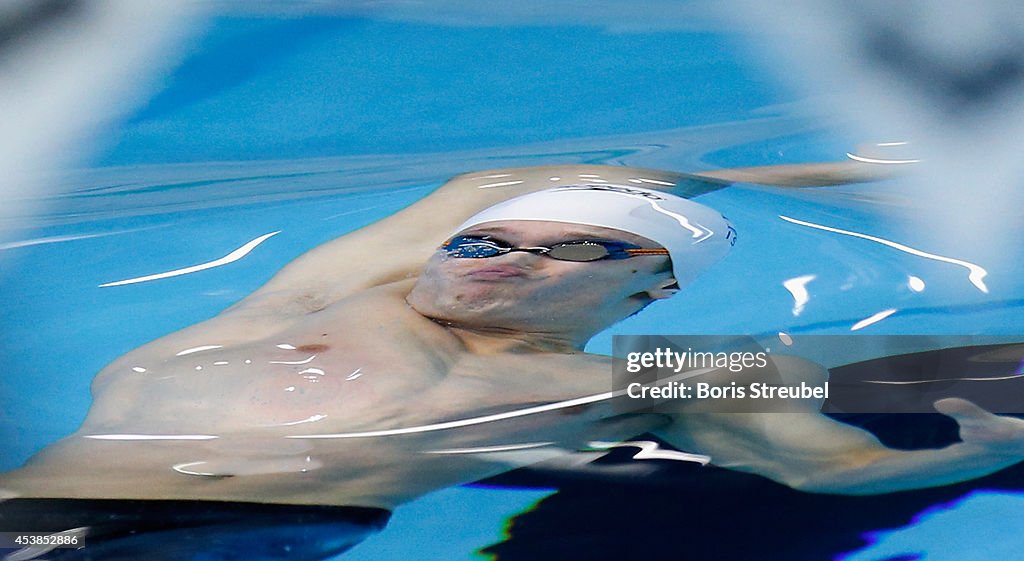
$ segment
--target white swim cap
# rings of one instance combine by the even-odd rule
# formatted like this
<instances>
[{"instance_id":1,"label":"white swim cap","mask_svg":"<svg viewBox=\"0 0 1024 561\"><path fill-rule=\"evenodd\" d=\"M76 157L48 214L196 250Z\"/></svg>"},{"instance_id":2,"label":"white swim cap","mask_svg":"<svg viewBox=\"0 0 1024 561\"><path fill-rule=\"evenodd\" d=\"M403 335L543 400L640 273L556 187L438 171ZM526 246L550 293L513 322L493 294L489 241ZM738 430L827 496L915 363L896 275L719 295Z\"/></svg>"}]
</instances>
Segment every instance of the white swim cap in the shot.
<instances>
[{"instance_id":1,"label":"white swim cap","mask_svg":"<svg viewBox=\"0 0 1024 561\"><path fill-rule=\"evenodd\" d=\"M488 208L473 216L458 228L457 232L488 222L517 220L561 222L611 228L639 235L654 241L669 251L675 277L680 287L687 285L701 273L727 254L736 241L736 232L725 217L707 206L664 192L635 187L609 184L586 184L557 187L516 197Z\"/></svg>"}]
</instances>

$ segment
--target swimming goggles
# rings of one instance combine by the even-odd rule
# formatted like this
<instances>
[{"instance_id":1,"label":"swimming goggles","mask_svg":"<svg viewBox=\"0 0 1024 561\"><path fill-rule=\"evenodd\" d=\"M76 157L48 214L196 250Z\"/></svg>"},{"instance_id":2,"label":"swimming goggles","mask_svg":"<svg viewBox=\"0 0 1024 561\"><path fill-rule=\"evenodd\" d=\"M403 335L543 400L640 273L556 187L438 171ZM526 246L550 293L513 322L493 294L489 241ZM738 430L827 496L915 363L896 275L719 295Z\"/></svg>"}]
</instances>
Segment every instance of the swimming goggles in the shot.
<instances>
[{"instance_id":1,"label":"swimming goggles","mask_svg":"<svg viewBox=\"0 0 1024 561\"><path fill-rule=\"evenodd\" d=\"M487 236L456 236L444 243L441 248L448 256L458 258L487 258L514 252L526 252L562 261L579 262L588 262L609 259L624 259L645 255L669 255L668 250L661 248L643 248L629 243L613 241L581 240L568 241L547 247L515 247L505 241Z\"/></svg>"}]
</instances>

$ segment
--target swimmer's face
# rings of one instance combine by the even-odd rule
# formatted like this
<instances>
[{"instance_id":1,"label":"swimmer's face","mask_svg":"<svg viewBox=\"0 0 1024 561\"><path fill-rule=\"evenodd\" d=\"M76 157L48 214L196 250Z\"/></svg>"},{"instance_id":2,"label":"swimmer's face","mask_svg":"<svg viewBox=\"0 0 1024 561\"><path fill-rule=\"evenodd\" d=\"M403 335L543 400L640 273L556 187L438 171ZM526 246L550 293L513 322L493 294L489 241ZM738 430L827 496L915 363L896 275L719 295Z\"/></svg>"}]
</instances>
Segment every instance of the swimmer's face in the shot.
<instances>
[{"instance_id":1,"label":"swimmer's face","mask_svg":"<svg viewBox=\"0 0 1024 561\"><path fill-rule=\"evenodd\" d=\"M674 283L667 255L649 255L617 260L608 259L586 262L563 261L527 252L513 252L486 258L456 258L439 249L430 259L408 298L409 303L420 315L465 326L501 328L527 331L584 333L587 337L639 310L652 300L671 296ZM655 242L633 234L608 228L542 221L502 221L484 224L464 230L459 235L490 237L516 247L548 247L561 243L581 240L625 242L644 248L659 248Z\"/></svg>"}]
</instances>

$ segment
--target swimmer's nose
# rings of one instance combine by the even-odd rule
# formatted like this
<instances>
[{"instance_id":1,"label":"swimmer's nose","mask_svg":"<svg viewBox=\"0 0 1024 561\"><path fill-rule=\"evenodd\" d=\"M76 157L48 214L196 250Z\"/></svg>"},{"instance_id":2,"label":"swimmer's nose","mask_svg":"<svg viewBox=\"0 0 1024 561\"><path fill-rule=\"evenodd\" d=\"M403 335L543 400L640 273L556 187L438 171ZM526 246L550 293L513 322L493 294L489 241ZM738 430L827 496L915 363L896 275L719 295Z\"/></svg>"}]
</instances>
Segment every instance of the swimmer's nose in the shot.
<instances>
[{"instance_id":1,"label":"swimmer's nose","mask_svg":"<svg viewBox=\"0 0 1024 561\"><path fill-rule=\"evenodd\" d=\"M514 265L526 268L533 268L539 262L545 258L540 254L524 251L514 251L490 258L492 260L500 260L501 263Z\"/></svg>"}]
</instances>

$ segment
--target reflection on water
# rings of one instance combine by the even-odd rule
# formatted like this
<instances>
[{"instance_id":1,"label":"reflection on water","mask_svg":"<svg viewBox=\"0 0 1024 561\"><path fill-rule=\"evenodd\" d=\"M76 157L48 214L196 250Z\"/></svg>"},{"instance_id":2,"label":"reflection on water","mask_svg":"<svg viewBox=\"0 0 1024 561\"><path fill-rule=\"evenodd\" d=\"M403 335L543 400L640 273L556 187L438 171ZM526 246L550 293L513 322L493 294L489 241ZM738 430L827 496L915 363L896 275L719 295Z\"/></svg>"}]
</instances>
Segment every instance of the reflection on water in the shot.
<instances>
[{"instance_id":1,"label":"reflection on water","mask_svg":"<svg viewBox=\"0 0 1024 561\"><path fill-rule=\"evenodd\" d=\"M198 272L232 263L241 259L263 242L281 232L277 231L262 235L252 240L221 258L204 263L174 270L117 281L104 283L98 286L102 288L126 285L163 279Z\"/></svg>"},{"instance_id":2,"label":"reflection on water","mask_svg":"<svg viewBox=\"0 0 1024 561\"><path fill-rule=\"evenodd\" d=\"M844 230L823 225L811 223L786 216L779 217L788 222L821 230L868 240L920 257L961 266L967 269L970 273L968 279L981 292L987 293L988 289L983 280L988 273L983 267L967 261L925 252L900 243L863 233ZM917 278L919 282L909 286L916 292L923 290L923 281Z\"/></svg>"}]
</instances>

